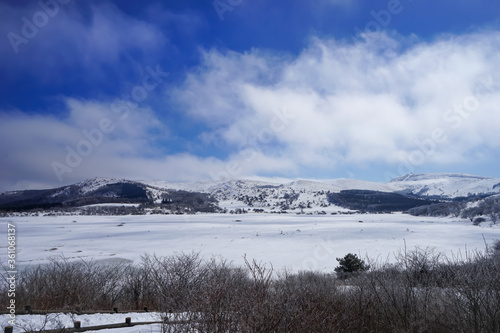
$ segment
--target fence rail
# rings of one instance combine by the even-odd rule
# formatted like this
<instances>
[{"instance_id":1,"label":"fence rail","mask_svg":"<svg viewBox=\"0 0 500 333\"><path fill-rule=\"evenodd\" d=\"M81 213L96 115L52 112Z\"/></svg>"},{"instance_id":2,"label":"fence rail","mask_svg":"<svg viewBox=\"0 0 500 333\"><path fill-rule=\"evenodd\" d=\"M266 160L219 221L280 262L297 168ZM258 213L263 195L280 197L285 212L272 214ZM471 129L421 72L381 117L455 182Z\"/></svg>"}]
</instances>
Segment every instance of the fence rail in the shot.
<instances>
[{"instance_id":1,"label":"fence rail","mask_svg":"<svg viewBox=\"0 0 500 333\"><path fill-rule=\"evenodd\" d=\"M129 313L148 313L149 309L145 306L143 310L119 310L118 308L99 310L83 310L78 307L72 310L68 309L42 310L35 310L30 306L25 306L25 309L16 309L16 315L46 315L56 313L87 314L106 314ZM63 328L38 331L27 331L24 333L64 333L83 332L91 330L96 330L120 328L142 325L161 324L164 322L160 321L138 322L132 322L131 317L126 317L124 323L120 323L82 327L80 321L74 321L74 327L70 328ZM4 333L13 333L13 326L6 326L4 329ZM181 324L186 323L186 321L168 321L167 324ZM0 314L8 314L11 312L4 311L0 311Z\"/></svg>"},{"instance_id":2,"label":"fence rail","mask_svg":"<svg viewBox=\"0 0 500 333\"><path fill-rule=\"evenodd\" d=\"M92 310L82 309L78 307L73 309L67 309L41 310L32 309L32 306L25 306L24 309L16 309L15 315L19 315L34 314L43 315L57 313L62 313L85 314L96 314L101 313L105 314L122 313L146 313L150 310L146 307L143 308L143 310L122 310L118 308L97 310ZM10 311L1 310L0 314L10 314Z\"/></svg>"},{"instance_id":3,"label":"fence rail","mask_svg":"<svg viewBox=\"0 0 500 333\"><path fill-rule=\"evenodd\" d=\"M81 322L78 321L74 322L74 328L61 328L48 330L38 331L28 331L24 333L64 333L83 332L93 330L111 329L129 327L141 325L162 324L162 321L138 322L132 322L130 317L127 317L124 323L120 323L94 326L81 327ZM8 326L4 328L4 333L13 333L13 326ZM179 324L184 322L177 322L169 321L168 324Z\"/></svg>"}]
</instances>

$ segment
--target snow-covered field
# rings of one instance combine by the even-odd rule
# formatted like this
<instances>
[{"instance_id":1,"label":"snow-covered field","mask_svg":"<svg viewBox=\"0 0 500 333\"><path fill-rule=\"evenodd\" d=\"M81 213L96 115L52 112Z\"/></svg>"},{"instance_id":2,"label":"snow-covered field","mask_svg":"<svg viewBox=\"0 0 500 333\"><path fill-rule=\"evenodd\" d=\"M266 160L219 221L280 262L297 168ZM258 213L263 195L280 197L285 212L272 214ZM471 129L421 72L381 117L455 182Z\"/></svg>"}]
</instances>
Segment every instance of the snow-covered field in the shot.
<instances>
[{"instance_id":1,"label":"snow-covered field","mask_svg":"<svg viewBox=\"0 0 500 333\"><path fill-rule=\"evenodd\" d=\"M286 268L293 271L309 269L331 272L337 263L334 259L350 252L380 260L392 259L394 254L406 247L410 250L417 246L433 248L448 255L464 253L475 249L485 250L484 238L488 244L500 237L500 227L483 223L482 227L474 226L466 219L418 217L402 214L325 215L245 214L239 215L225 214L202 214L194 215L97 216L18 217L0 219L0 245L0 261L5 265L7 261L7 249L6 245L7 223L16 224L17 250L17 267L48 262L51 257L64 255L68 259L84 258L98 260L128 260L139 261L141 256L146 253L164 256L179 252L199 252L205 257L219 255L232 261L236 265L243 265L243 257L271 263L277 271Z\"/></svg>"},{"instance_id":2,"label":"snow-covered field","mask_svg":"<svg viewBox=\"0 0 500 333\"><path fill-rule=\"evenodd\" d=\"M485 249L485 241L489 244L500 237L500 227L485 223L480 227L474 226L466 219L417 217L401 214L306 215L252 214L233 215L229 214L201 214L195 215L93 216L21 217L0 219L0 262L5 266L7 262L7 227L9 223L16 225L17 268L21 269L26 266L46 263L52 257L62 255L70 259L86 258L100 261L123 260L138 262L142 254L149 253L164 256L179 252L199 252L206 258L217 255L230 260L236 265L243 266L243 256L265 263L271 263L277 272L285 268L292 271L312 269L331 273L338 262L334 259L350 252L382 261L394 260L394 255L406 248L410 250L416 247L430 247L449 256L456 255L464 256L469 251ZM150 314L117 315L82 315L75 319L61 314L48 324L52 328L62 325L71 328L73 320L80 320L84 326L123 322L126 316L131 316L133 321L154 321ZM114 333L161 332L157 324L99 331ZM16 323L26 325L43 320L43 316L17 316ZM0 326L5 326L8 315L1 315ZM18 326L14 332L23 332Z\"/></svg>"}]
</instances>

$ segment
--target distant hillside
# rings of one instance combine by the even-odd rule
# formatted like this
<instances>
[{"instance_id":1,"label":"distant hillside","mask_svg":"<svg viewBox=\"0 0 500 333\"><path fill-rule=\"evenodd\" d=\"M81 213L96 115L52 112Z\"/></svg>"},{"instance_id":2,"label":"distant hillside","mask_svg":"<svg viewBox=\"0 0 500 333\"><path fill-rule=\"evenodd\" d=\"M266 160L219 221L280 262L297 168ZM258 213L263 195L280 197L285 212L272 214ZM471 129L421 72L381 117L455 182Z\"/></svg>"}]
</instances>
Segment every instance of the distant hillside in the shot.
<instances>
[{"instance_id":1,"label":"distant hillside","mask_svg":"<svg viewBox=\"0 0 500 333\"><path fill-rule=\"evenodd\" d=\"M408 210L409 214L417 216L451 216L467 218L477 224L484 222L489 222L496 224L500 219L500 195L493 195L489 196L479 195L477 196L473 196L466 199L457 199L450 201L415 207Z\"/></svg>"},{"instance_id":2,"label":"distant hillside","mask_svg":"<svg viewBox=\"0 0 500 333\"><path fill-rule=\"evenodd\" d=\"M500 193L500 179L463 174L441 173L433 173L429 174L411 174L396 178L389 182L388 184L397 188L403 193L421 196L450 198L465 197L476 195L490 195Z\"/></svg>"},{"instance_id":3,"label":"distant hillside","mask_svg":"<svg viewBox=\"0 0 500 333\"><path fill-rule=\"evenodd\" d=\"M405 211L417 207L431 204L436 202L431 200L418 198L414 198L395 193L364 190L344 190L339 193L331 193L328 195L329 201L338 205L344 207L354 210L365 212L382 212Z\"/></svg>"},{"instance_id":4,"label":"distant hillside","mask_svg":"<svg viewBox=\"0 0 500 333\"><path fill-rule=\"evenodd\" d=\"M500 179L460 174L411 174L397 178L387 183L377 183L353 179L313 180L299 180L284 182L245 180L216 181L185 183L174 183L162 181L138 181L97 178L91 179L75 184L52 189L16 191L0 194L0 211L20 211L57 209L61 210L76 209L86 213L90 211L94 214L102 213L105 209L88 207L92 205L102 205L135 204L126 213L175 213L220 212L236 213L247 212L306 213L332 213L347 211L405 211L416 207L459 200L463 202L500 193ZM431 211L436 212L438 206L434 206ZM440 210L448 210L442 204ZM116 212L116 208L107 211Z\"/></svg>"},{"instance_id":5,"label":"distant hillside","mask_svg":"<svg viewBox=\"0 0 500 333\"><path fill-rule=\"evenodd\" d=\"M145 206L150 206L155 204L167 206L174 211L217 211L216 201L205 193L181 191L173 189L169 190L154 188L140 182L98 178L71 185L53 189L39 190L13 191L0 194L0 210L9 211L23 211L35 209L63 209L101 204L141 204Z\"/></svg>"}]
</instances>

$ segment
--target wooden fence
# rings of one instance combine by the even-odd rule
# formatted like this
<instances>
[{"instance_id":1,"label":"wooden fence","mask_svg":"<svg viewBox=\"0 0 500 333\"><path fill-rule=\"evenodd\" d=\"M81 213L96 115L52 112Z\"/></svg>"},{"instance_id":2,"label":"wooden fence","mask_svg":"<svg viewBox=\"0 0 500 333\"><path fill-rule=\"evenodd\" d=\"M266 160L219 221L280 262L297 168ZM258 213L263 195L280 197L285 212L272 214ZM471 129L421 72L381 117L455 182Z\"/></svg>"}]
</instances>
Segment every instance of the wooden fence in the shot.
<instances>
[{"instance_id":1,"label":"wooden fence","mask_svg":"<svg viewBox=\"0 0 500 333\"><path fill-rule=\"evenodd\" d=\"M93 330L111 329L129 327L140 325L162 324L162 321L140 322L132 322L130 317L126 317L124 323L120 323L103 325L92 326L82 327L80 321L74 321L74 328L62 328L49 330L37 331L28 331L24 333L64 333L83 332ZM13 333L13 326L8 326L4 328L4 333ZM169 322L169 324L177 324L182 322Z\"/></svg>"},{"instance_id":2,"label":"wooden fence","mask_svg":"<svg viewBox=\"0 0 500 333\"><path fill-rule=\"evenodd\" d=\"M39 331L28 331L24 333L64 333L83 332L92 330L96 330L120 328L141 325L162 324L162 321L138 322L132 322L131 317L126 317L124 323L120 323L92 326L82 327L80 321L74 321L74 327L70 328L63 328ZM143 310L129 310L121 311L117 308L113 308L112 310L83 310L77 307L72 312L67 309L55 310L35 310L30 306L25 306L24 310L16 310L16 315L30 314L45 315L53 313L63 313L86 314L96 314L100 313L105 314L138 312L150 312L146 306ZM4 328L4 333L13 333L13 326L8 326ZM185 321L168 321L167 324L181 324L186 323ZM2 311L1 313L6 313L8 312Z\"/></svg>"},{"instance_id":3,"label":"wooden fence","mask_svg":"<svg viewBox=\"0 0 500 333\"><path fill-rule=\"evenodd\" d=\"M149 312L149 309L146 307L143 308L143 310L121 310L118 308L109 309L95 310L82 309L79 307L72 309L68 309L42 310L38 310L34 309L30 306L25 306L24 309L16 309L15 313L16 315L35 314L44 315L54 313L63 313L86 314L96 314L101 313L105 314L120 313L129 313L134 312L138 313L145 312ZM1 310L0 314L9 314L9 311Z\"/></svg>"}]
</instances>

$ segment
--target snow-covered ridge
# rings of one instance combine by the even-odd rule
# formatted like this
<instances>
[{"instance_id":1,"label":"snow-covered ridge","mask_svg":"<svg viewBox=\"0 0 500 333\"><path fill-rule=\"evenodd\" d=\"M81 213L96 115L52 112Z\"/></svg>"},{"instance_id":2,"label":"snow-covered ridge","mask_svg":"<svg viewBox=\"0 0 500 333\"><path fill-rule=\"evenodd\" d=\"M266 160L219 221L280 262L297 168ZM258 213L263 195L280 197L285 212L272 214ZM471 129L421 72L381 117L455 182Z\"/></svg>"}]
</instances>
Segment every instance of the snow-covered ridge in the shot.
<instances>
[{"instance_id":1,"label":"snow-covered ridge","mask_svg":"<svg viewBox=\"0 0 500 333\"><path fill-rule=\"evenodd\" d=\"M462 197L466 197L472 195L479 195L500 193L500 179L496 178L486 177L464 174L442 173L432 173L430 174L411 174L396 178L387 183L398 188L402 191L416 195L425 196L440 196L449 198Z\"/></svg>"},{"instance_id":2,"label":"snow-covered ridge","mask_svg":"<svg viewBox=\"0 0 500 333\"><path fill-rule=\"evenodd\" d=\"M88 179L79 183L75 184L75 185L79 187L80 191L80 193L84 194L92 192L104 186L121 182L124 183L130 183L133 181L122 179L105 178L95 177L97 178Z\"/></svg>"},{"instance_id":3,"label":"snow-covered ridge","mask_svg":"<svg viewBox=\"0 0 500 333\"><path fill-rule=\"evenodd\" d=\"M390 181L390 183L396 182L407 181L425 181L449 179L457 179L472 180L476 179L478 180L495 179L495 178L480 176L472 175L468 174L456 173L411 173L406 175L398 177Z\"/></svg>"},{"instance_id":4,"label":"snow-covered ridge","mask_svg":"<svg viewBox=\"0 0 500 333\"><path fill-rule=\"evenodd\" d=\"M193 182L143 181L135 181L123 179L95 178L71 185L49 190L42 190L38 192L20 191L13 193L6 193L0 196L0 207L23 207L15 202L28 203L34 207L58 204L73 206L113 202L136 203L152 202L159 205L165 200L185 205L187 201L197 200L202 203L208 199L207 194L219 210L243 210L278 212L285 210L289 212L335 212L342 209L329 201L329 193L337 193L343 190L365 190L385 192L394 192L424 197L436 197L445 198L466 197L472 195L491 195L500 193L500 179L462 174L437 173L439 174L411 174L397 178L387 183L379 183L353 179L313 180L309 179L287 180L241 180ZM200 193L205 193L205 199L193 199L200 196ZM177 191L190 192L183 193Z\"/></svg>"},{"instance_id":5,"label":"snow-covered ridge","mask_svg":"<svg viewBox=\"0 0 500 333\"><path fill-rule=\"evenodd\" d=\"M387 183L381 183L352 179L310 180L301 179L289 182L272 182L248 180L233 180L225 182L217 182L213 181L194 183L143 182L146 184L153 185L157 187L217 194L215 193L230 195L241 194L245 191L249 195L264 191L280 191L292 194L298 192L308 193L317 192L338 192L352 189L391 192L401 192L424 196L441 196L450 198L481 194L491 194L500 193L500 179L473 175L452 173L427 173L425 174L410 174L396 178Z\"/></svg>"},{"instance_id":6,"label":"snow-covered ridge","mask_svg":"<svg viewBox=\"0 0 500 333\"><path fill-rule=\"evenodd\" d=\"M224 182L217 182L213 181L189 183L181 183L161 181L143 181L144 184L155 187L189 191L196 191L210 193L221 191L237 191L263 189L272 189L302 191L325 191L338 192L342 190L353 189L373 190L382 191L394 191L400 189L390 184L386 184L353 179L314 180L305 180L301 179L289 182L272 182L249 180L241 179L243 180L232 180Z\"/></svg>"},{"instance_id":7,"label":"snow-covered ridge","mask_svg":"<svg viewBox=\"0 0 500 333\"><path fill-rule=\"evenodd\" d=\"M235 180L223 182L207 181L209 182L189 183L145 182L156 187L208 193L212 195L225 205L230 205L241 208L250 207L266 208L272 210L276 210L286 206L292 209L303 207L321 209L330 206L327 196L329 192L339 192L343 190L364 190L405 193L425 197L432 197L437 196L446 198L465 197L471 195L486 195L500 193L500 179L473 175L450 173L432 173L428 174L411 174L399 177L387 183L379 183L353 179L310 180L304 179L280 182L275 181Z\"/></svg>"},{"instance_id":8,"label":"snow-covered ridge","mask_svg":"<svg viewBox=\"0 0 500 333\"><path fill-rule=\"evenodd\" d=\"M378 183L353 179L311 180L302 179L282 182L258 180L248 180L242 179L222 182L211 181L192 183L171 183L163 181L146 181L142 183L157 189L193 191L211 194L219 201L221 208L234 209L245 209L286 210L305 209L316 210L343 210L339 207L331 205L328 200L328 192L339 192L343 190L355 189L391 192L400 189L389 184Z\"/></svg>"}]
</instances>

